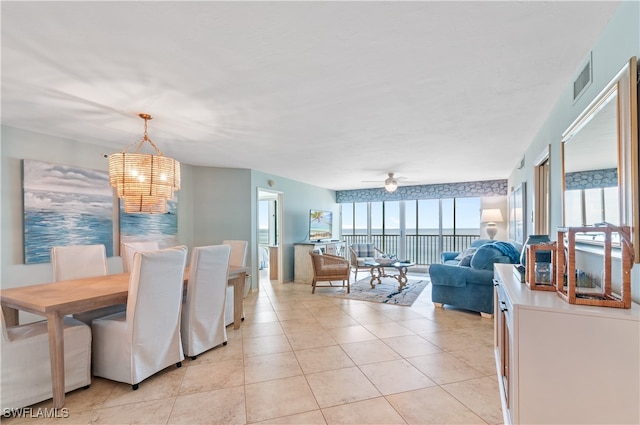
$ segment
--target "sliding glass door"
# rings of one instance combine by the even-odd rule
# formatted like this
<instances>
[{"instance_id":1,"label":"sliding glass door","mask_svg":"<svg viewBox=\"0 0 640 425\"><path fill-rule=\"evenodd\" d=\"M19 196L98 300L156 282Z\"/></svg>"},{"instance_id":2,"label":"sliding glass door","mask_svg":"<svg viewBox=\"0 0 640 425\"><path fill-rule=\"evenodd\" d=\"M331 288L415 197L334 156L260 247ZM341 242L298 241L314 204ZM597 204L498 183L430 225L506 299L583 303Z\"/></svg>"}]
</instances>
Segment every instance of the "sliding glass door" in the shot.
<instances>
[{"instance_id":1,"label":"sliding glass door","mask_svg":"<svg viewBox=\"0 0 640 425\"><path fill-rule=\"evenodd\" d=\"M461 251L480 236L480 214L481 198L454 198L358 203L342 203L342 236L347 244L370 242L383 251L397 256L402 260L407 259L420 264L430 264L438 262L442 251Z\"/></svg>"}]
</instances>

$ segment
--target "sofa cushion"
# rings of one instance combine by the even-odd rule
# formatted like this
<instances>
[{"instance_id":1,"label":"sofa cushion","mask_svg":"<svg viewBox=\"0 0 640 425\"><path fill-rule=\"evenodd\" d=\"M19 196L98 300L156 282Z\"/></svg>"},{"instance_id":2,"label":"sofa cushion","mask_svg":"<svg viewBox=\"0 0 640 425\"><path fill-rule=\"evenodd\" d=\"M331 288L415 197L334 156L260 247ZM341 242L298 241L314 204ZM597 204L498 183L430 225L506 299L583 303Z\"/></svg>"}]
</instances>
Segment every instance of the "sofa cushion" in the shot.
<instances>
[{"instance_id":1,"label":"sofa cushion","mask_svg":"<svg viewBox=\"0 0 640 425\"><path fill-rule=\"evenodd\" d=\"M459 266L466 267L470 267L471 260L473 256L473 254L469 254L461 259L458 264Z\"/></svg>"},{"instance_id":2,"label":"sofa cushion","mask_svg":"<svg viewBox=\"0 0 640 425\"><path fill-rule=\"evenodd\" d=\"M493 271L493 264L497 262L502 263L508 263L509 261L508 257L505 257L500 250L490 246L481 246L476 252L473 256L470 262L470 266L475 269L482 270L486 270Z\"/></svg>"},{"instance_id":3,"label":"sofa cushion","mask_svg":"<svg viewBox=\"0 0 640 425\"><path fill-rule=\"evenodd\" d=\"M469 247L464 250L457 255L454 259L460 261L466 257L471 256L476 252L478 248L476 247Z\"/></svg>"}]
</instances>

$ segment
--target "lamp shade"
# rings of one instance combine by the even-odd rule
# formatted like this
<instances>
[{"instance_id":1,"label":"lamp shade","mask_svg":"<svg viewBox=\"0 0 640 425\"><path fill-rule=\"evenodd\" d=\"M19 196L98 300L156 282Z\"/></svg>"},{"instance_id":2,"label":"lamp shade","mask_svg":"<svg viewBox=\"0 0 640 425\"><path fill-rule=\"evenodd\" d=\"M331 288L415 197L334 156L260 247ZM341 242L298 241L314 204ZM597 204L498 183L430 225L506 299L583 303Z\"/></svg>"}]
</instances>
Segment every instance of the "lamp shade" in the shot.
<instances>
[{"instance_id":1,"label":"lamp shade","mask_svg":"<svg viewBox=\"0 0 640 425\"><path fill-rule=\"evenodd\" d=\"M481 222L502 222L503 218L500 209L484 209L481 214Z\"/></svg>"},{"instance_id":2,"label":"lamp shade","mask_svg":"<svg viewBox=\"0 0 640 425\"><path fill-rule=\"evenodd\" d=\"M180 190L180 163L173 159L159 155L119 152L109 156L109 173L110 185L116 188L118 197L137 196L141 195L167 199L171 199L175 190Z\"/></svg>"}]
</instances>

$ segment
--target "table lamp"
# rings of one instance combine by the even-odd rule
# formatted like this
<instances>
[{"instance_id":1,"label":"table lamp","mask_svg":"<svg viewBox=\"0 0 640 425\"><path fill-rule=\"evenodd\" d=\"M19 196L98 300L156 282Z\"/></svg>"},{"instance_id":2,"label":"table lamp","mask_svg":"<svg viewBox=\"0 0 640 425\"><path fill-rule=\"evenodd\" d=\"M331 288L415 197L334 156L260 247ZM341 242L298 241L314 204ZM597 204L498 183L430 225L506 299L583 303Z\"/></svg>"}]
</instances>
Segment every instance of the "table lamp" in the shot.
<instances>
[{"instance_id":1,"label":"table lamp","mask_svg":"<svg viewBox=\"0 0 640 425\"><path fill-rule=\"evenodd\" d=\"M483 209L481 216L481 222L487 223L486 227L486 231L489 238L493 240L496 235L498 230L495 222L502 222L503 218L500 209Z\"/></svg>"}]
</instances>

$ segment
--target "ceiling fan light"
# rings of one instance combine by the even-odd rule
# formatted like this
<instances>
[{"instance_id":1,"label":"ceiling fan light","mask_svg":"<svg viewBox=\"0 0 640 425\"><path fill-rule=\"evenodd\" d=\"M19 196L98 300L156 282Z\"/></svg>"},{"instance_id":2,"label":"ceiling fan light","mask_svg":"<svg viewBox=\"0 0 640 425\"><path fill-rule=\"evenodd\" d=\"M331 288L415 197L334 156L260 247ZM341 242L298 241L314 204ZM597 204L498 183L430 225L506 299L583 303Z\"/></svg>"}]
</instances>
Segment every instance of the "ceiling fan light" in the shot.
<instances>
[{"instance_id":1,"label":"ceiling fan light","mask_svg":"<svg viewBox=\"0 0 640 425\"><path fill-rule=\"evenodd\" d=\"M387 192L393 192L397 189L398 185L396 180L391 178L389 178L385 180L385 182L384 187Z\"/></svg>"}]
</instances>

